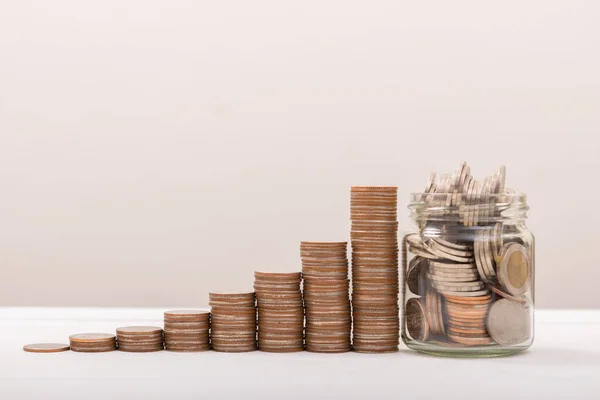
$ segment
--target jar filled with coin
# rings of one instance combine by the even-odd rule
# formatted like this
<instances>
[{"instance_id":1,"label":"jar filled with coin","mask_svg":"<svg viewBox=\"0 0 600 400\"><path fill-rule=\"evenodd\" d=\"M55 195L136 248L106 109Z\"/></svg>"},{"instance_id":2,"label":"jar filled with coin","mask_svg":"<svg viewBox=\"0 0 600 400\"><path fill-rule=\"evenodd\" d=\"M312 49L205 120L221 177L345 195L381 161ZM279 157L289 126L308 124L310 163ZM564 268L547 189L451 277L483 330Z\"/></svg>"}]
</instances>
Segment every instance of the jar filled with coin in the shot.
<instances>
[{"instance_id":1,"label":"jar filled with coin","mask_svg":"<svg viewBox=\"0 0 600 400\"><path fill-rule=\"evenodd\" d=\"M403 315L402 339L408 347L424 353L447 356L486 357L507 355L527 349L532 344L534 335L534 237L525 224L528 208L525 196L505 187L506 170L503 166L492 175L480 180L473 179L468 164L462 163L453 173L440 175L432 174L424 192L411 194L410 211L414 230L403 239Z\"/></svg>"}]
</instances>

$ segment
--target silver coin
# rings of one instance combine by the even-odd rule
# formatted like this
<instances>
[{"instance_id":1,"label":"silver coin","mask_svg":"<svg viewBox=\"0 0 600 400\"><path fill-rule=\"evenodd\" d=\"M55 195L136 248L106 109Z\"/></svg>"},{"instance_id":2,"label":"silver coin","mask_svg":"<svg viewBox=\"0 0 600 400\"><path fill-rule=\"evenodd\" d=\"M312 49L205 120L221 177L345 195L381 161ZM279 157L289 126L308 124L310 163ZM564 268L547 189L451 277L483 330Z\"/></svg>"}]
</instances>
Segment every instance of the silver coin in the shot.
<instances>
[{"instance_id":1,"label":"silver coin","mask_svg":"<svg viewBox=\"0 0 600 400\"><path fill-rule=\"evenodd\" d=\"M465 245L452 242L446 240L441 237L433 237L429 239L444 247L445 248L449 248L463 251L468 252L472 252L473 248L469 245Z\"/></svg>"},{"instance_id":2,"label":"silver coin","mask_svg":"<svg viewBox=\"0 0 600 400\"><path fill-rule=\"evenodd\" d=\"M498 188L498 193L502 193L504 191L505 187L506 171L506 167L502 165L496 173L497 174L499 183Z\"/></svg>"},{"instance_id":3,"label":"silver coin","mask_svg":"<svg viewBox=\"0 0 600 400\"><path fill-rule=\"evenodd\" d=\"M460 257L446 252L442 250L433 242L426 245L429 252L441 258L454 261L461 263L468 263L473 261L473 257Z\"/></svg>"},{"instance_id":4,"label":"silver coin","mask_svg":"<svg viewBox=\"0 0 600 400\"><path fill-rule=\"evenodd\" d=\"M474 244L474 252L477 269L479 274L481 278L484 282L489 282L489 279L486 273L483 268L483 262L481 258L481 248L480 250L481 245L480 241L478 241L476 236L476 238Z\"/></svg>"},{"instance_id":5,"label":"silver coin","mask_svg":"<svg viewBox=\"0 0 600 400\"><path fill-rule=\"evenodd\" d=\"M475 269L476 267L474 263L475 262L465 263L456 263L452 262L436 261L431 261L430 264L431 266L436 267L448 269L467 269L465 268Z\"/></svg>"},{"instance_id":6,"label":"silver coin","mask_svg":"<svg viewBox=\"0 0 600 400\"><path fill-rule=\"evenodd\" d=\"M492 229L492 251L495 262L500 262L500 255L501 249L503 245L503 223L496 223Z\"/></svg>"},{"instance_id":7,"label":"silver coin","mask_svg":"<svg viewBox=\"0 0 600 400\"><path fill-rule=\"evenodd\" d=\"M484 186L483 188L483 182L479 181L477 181L475 192L475 196L474 207L472 217L471 226L477 226L479 223L479 213Z\"/></svg>"},{"instance_id":8,"label":"silver coin","mask_svg":"<svg viewBox=\"0 0 600 400\"><path fill-rule=\"evenodd\" d=\"M453 274L451 275L458 274L477 274L477 270L474 268L469 267L459 268L453 268L437 267L429 265L429 272L433 274Z\"/></svg>"},{"instance_id":9,"label":"silver coin","mask_svg":"<svg viewBox=\"0 0 600 400\"><path fill-rule=\"evenodd\" d=\"M474 197L475 195L476 188L477 182L475 179L472 179L469 186L468 190L468 194L467 199L468 197L467 207L465 212L464 225L467 226L472 226L472 215L473 205L475 201Z\"/></svg>"},{"instance_id":10,"label":"silver coin","mask_svg":"<svg viewBox=\"0 0 600 400\"><path fill-rule=\"evenodd\" d=\"M488 258L486 250L486 246L488 246L488 243L486 239L486 230L477 232L475 239L477 244L477 248L479 253L479 258L481 265L481 269L485 277L484 281L487 282L491 281L495 275L495 272L492 271L492 267L488 262Z\"/></svg>"},{"instance_id":11,"label":"silver coin","mask_svg":"<svg viewBox=\"0 0 600 400\"><path fill-rule=\"evenodd\" d=\"M421 238L418 234L410 234L405 237L407 243L411 246L420 248L424 248L425 247Z\"/></svg>"},{"instance_id":12,"label":"silver coin","mask_svg":"<svg viewBox=\"0 0 600 400\"><path fill-rule=\"evenodd\" d=\"M484 231L478 231L475 236L475 240L477 244L477 248L479 253L479 260L481 264L481 268L485 277L484 281L489 282L492 278L491 274L488 268L484 247Z\"/></svg>"},{"instance_id":13,"label":"silver coin","mask_svg":"<svg viewBox=\"0 0 600 400\"><path fill-rule=\"evenodd\" d=\"M489 275L492 279L496 276L496 264L494 260L491 248L492 244L489 239L491 236L491 230L487 229L482 237L483 239L483 249L484 261L487 266L488 271Z\"/></svg>"},{"instance_id":14,"label":"silver coin","mask_svg":"<svg viewBox=\"0 0 600 400\"><path fill-rule=\"evenodd\" d=\"M442 300L442 296L438 294L435 299L436 301L436 315L438 319L438 323L442 335L445 335L445 328L443 316Z\"/></svg>"},{"instance_id":15,"label":"silver coin","mask_svg":"<svg viewBox=\"0 0 600 400\"><path fill-rule=\"evenodd\" d=\"M485 287L484 283L480 281L464 282L447 282L439 283L435 281L430 281L431 285L435 288L441 290L447 290L461 292L469 292L481 290Z\"/></svg>"},{"instance_id":16,"label":"silver coin","mask_svg":"<svg viewBox=\"0 0 600 400\"><path fill-rule=\"evenodd\" d=\"M511 301L506 299L500 299L491 306L487 319L487 327L490 335L498 344L505 345L516 345L524 342L530 339L532 331L532 318L527 308L520 303Z\"/></svg>"},{"instance_id":17,"label":"silver coin","mask_svg":"<svg viewBox=\"0 0 600 400\"><path fill-rule=\"evenodd\" d=\"M442 276L447 276L451 277L454 276L467 277L471 276L478 277L479 275L477 270L473 268L474 269L446 269L438 267L431 267L431 265L427 271L433 275Z\"/></svg>"},{"instance_id":18,"label":"silver coin","mask_svg":"<svg viewBox=\"0 0 600 400\"><path fill-rule=\"evenodd\" d=\"M465 225L468 226L472 226L473 216L472 218L474 206L476 200L475 197L478 181L474 179L473 179L469 188L468 197L469 199L466 212L465 219Z\"/></svg>"},{"instance_id":19,"label":"silver coin","mask_svg":"<svg viewBox=\"0 0 600 400\"><path fill-rule=\"evenodd\" d=\"M432 247L436 248L445 253L450 254L457 257L469 259L473 257L472 251L468 250L459 250L449 247L447 247L433 240L429 240L426 245L431 248Z\"/></svg>"},{"instance_id":20,"label":"silver coin","mask_svg":"<svg viewBox=\"0 0 600 400\"><path fill-rule=\"evenodd\" d=\"M489 201L489 194L491 190L491 183L489 177L485 177L483 181L483 192L481 202L481 206L480 217L483 221L487 221L488 213L487 205Z\"/></svg>"},{"instance_id":21,"label":"silver coin","mask_svg":"<svg viewBox=\"0 0 600 400\"><path fill-rule=\"evenodd\" d=\"M427 269L427 259L419 257L414 257L416 258L411 259L406 275L406 283L408 287L411 292L417 295L421 295L422 288L419 282L423 272Z\"/></svg>"},{"instance_id":22,"label":"silver coin","mask_svg":"<svg viewBox=\"0 0 600 400\"><path fill-rule=\"evenodd\" d=\"M457 189L462 193L466 179L467 179L470 173L470 169L466 162L462 162L459 167L460 171L460 174L457 182L456 183Z\"/></svg>"},{"instance_id":23,"label":"silver coin","mask_svg":"<svg viewBox=\"0 0 600 400\"><path fill-rule=\"evenodd\" d=\"M461 276L443 275L437 275L427 273L427 278L433 281L442 283L445 282L473 282L479 279L478 275Z\"/></svg>"},{"instance_id":24,"label":"silver coin","mask_svg":"<svg viewBox=\"0 0 600 400\"><path fill-rule=\"evenodd\" d=\"M416 248L411 246L410 248L409 246L409 252L413 253L415 255L423 257L429 259L437 260L439 257L430 253L419 248Z\"/></svg>"},{"instance_id":25,"label":"silver coin","mask_svg":"<svg viewBox=\"0 0 600 400\"><path fill-rule=\"evenodd\" d=\"M442 279L448 279L457 278L464 279L479 280L480 278L479 274L475 271L459 271L461 272L453 271L445 271L435 270L430 268L428 271L429 274L435 277Z\"/></svg>"},{"instance_id":26,"label":"silver coin","mask_svg":"<svg viewBox=\"0 0 600 400\"><path fill-rule=\"evenodd\" d=\"M463 164L461 163L457 169L453 172L452 177L452 186L454 189L458 188L462 174Z\"/></svg>"},{"instance_id":27,"label":"silver coin","mask_svg":"<svg viewBox=\"0 0 600 400\"><path fill-rule=\"evenodd\" d=\"M469 292L467 291L460 292L462 291L446 290L438 290L440 294L447 296L469 297L480 297L489 294L489 290L485 289L483 290Z\"/></svg>"},{"instance_id":28,"label":"silver coin","mask_svg":"<svg viewBox=\"0 0 600 400\"><path fill-rule=\"evenodd\" d=\"M426 296L426 304L427 312L430 328L432 334L438 335L443 333L443 324L440 324L440 318L441 310L438 306L439 298L440 297L438 293L432 290L429 290Z\"/></svg>"},{"instance_id":29,"label":"silver coin","mask_svg":"<svg viewBox=\"0 0 600 400\"><path fill-rule=\"evenodd\" d=\"M431 267L427 270L430 274L443 277L443 276L454 277L479 277L478 271L475 269L445 269L437 267Z\"/></svg>"},{"instance_id":30,"label":"silver coin","mask_svg":"<svg viewBox=\"0 0 600 400\"><path fill-rule=\"evenodd\" d=\"M501 285L507 289L510 294L517 296L522 294L530 287L530 266L529 253L525 247L518 243L510 243L503 247L501 255L501 260L498 272L498 279Z\"/></svg>"}]
</instances>

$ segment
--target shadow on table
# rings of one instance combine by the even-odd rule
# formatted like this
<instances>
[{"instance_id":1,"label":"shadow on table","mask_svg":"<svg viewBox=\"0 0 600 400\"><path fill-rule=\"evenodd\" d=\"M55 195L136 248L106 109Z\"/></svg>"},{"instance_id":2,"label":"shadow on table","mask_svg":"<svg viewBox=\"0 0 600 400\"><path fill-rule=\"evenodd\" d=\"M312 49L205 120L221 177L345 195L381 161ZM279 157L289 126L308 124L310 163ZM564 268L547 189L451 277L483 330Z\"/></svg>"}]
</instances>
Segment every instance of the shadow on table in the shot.
<instances>
[{"instance_id":1,"label":"shadow on table","mask_svg":"<svg viewBox=\"0 0 600 400\"><path fill-rule=\"evenodd\" d=\"M490 358L449 358L423 354L407 349L401 349L399 353L404 357L416 357L420 358L427 357L443 360L464 360L464 362L473 362L479 360L486 362L492 362L496 361L501 363L505 361L513 360L519 364L524 365L530 364L533 365L559 365L564 366L587 365L600 366L600 353L588 351L581 349L550 348L546 347L538 348L533 347L523 352L504 357Z\"/></svg>"},{"instance_id":2,"label":"shadow on table","mask_svg":"<svg viewBox=\"0 0 600 400\"><path fill-rule=\"evenodd\" d=\"M571 366L578 365L587 365L600 366L600 353L588 351L581 349L549 348L535 348L535 344L532 348L522 353L510 356L517 359L520 364L534 364Z\"/></svg>"}]
</instances>

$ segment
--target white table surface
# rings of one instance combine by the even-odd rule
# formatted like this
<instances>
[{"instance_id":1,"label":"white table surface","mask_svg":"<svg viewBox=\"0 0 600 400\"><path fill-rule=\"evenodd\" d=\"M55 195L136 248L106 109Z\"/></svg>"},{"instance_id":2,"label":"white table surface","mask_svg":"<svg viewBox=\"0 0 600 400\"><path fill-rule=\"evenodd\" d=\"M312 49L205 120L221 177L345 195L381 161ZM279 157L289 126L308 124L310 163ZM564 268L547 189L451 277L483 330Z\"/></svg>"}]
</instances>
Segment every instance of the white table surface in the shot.
<instances>
[{"instance_id":1,"label":"white table surface","mask_svg":"<svg viewBox=\"0 0 600 400\"><path fill-rule=\"evenodd\" d=\"M352 353L327 355L310 353L276 354L257 352L238 354L210 352L184 354L168 352L135 354L118 352L91 354L68 352L52 354L33 354L22 351L23 344L39 342L68 342L68 335L83 332L112 332L119 326L134 324L149 324L162 326L162 309L0 308L0 399L171 399L175 398L240 399L388 399L443 398L510 399L514 398L545 399L600 398L600 311L560 311L540 310L536 311L536 340L531 349L519 355L492 359L452 359L421 355L402 346L399 353L376 355Z\"/></svg>"}]
</instances>

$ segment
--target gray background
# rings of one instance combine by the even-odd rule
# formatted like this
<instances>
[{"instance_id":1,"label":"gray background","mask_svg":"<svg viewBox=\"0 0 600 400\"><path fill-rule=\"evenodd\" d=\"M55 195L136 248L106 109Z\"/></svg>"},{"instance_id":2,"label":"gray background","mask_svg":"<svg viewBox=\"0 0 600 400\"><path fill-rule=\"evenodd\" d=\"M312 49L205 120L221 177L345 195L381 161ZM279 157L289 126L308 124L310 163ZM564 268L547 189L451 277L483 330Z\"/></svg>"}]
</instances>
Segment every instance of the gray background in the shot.
<instances>
[{"instance_id":1,"label":"gray background","mask_svg":"<svg viewBox=\"0 0 600 400\"><path fill-rule=\"evenodd\" d=\"M96 305L100 306L205 305L208 290L251 289L254 270L299 270L299 240L346 240L349 235L349 187L354 184L399 185L401 231L409 229L406 208L409 192L423 190L431 171L449 172L465 159L478 179L493 172L501 164L508 166L507 185L528 194L531 207L529 225L537 237L537 302L539 307L582 308L599 307L598 213L594 201L598 196L600 97L600 2L591 1L308 1L124 1L82 2L73 0L0 2L0 305Z\"/></svg>"}]
</instances>

